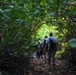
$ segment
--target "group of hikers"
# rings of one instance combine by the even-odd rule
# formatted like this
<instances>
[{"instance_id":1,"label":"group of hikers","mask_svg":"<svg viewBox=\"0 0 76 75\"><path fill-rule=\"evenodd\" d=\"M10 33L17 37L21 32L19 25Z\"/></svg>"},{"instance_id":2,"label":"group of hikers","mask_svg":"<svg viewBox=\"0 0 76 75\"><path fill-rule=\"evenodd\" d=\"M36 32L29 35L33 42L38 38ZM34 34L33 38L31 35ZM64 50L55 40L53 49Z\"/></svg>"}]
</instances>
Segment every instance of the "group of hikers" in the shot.
<instances>
[{"instance_id":1,"label":"group of hikers","mask_svg":"<svg viewBox=\"0 0 76 75\"><path fill-rule=\"evenodd\" d=\"M49 37L50 35L49 39L46 35L44 38L42 41L42 42L39 43L40 47L39 48L36 52L36 57L39 58L47 60L45 59L47 59L49 65L50 65L54 66L55 64L55 56L56 52L58 49L58 40L52 35L54 34L50 32ZM46 55L47 52L47 57Z\"/></svg>"}]
</instances>

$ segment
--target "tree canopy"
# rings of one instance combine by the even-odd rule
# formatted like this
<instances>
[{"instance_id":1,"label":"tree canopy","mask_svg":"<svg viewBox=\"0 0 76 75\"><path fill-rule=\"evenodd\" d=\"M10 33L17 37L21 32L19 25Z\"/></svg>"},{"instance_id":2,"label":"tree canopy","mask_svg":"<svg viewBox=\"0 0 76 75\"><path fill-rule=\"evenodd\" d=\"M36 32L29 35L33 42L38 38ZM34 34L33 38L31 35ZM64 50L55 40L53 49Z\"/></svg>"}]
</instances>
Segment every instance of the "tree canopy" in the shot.
<instances>
[{"instance_id":1,"label":"tree canopy","mask_svg":"<svg viewBox=\"0 0 76 75\"><path fill-rule=\"evenodd\" d=\"M56 56L60 57L61 56L67 60L72 68L72 70L76 69L76 36L76 0L0 0L0 63L1 62L3 61L2 65L4 63L4 60L7 61L6 60L11 62L15 62L16 59L19 67L21 65L19 64L26 61L21 61L24 60L25 60L25 56L30 55L30 51L34 51L38 49L36 42L41 41L44 37L45 35L49 36L48 35L51 30L54 34L54 35L58 40L59 46L59 50ZM22 59L22 57L17 59L16 57L20 57L18 56L23 56L24 58ZM17 56L14 58L10 57L11 56ZM7 58L5 59L7 60L3 59L3 58ZM28 61L26 62L27 64L28 62ZM22 74L22 69L21 72ZM2 58L1 60L1 56ZM20 59L20 63L19 61ZM60 55L61 54L63 55ZM4 56L6 57L3 57ZM9 56L9 59L8 58Z\"/></svg>"},{"instance_id":2,"label":"tree canopy","mask_svg":"<svg viewBox=\"0 0 76 75\"><path fill-rule=\"evenodd\" d=\"M1 0L0 3L0 36L1 48L2 48L6 47L5 48L11 44L13 44L13 45L17 42L18 42L22 41L22 45L18 46L23 50L28 48L27 46L31 43L33 38L36 37L37 32L40 27L44 24L48 25L49 26L56 26L56 29L60 35L57 36L60 37L60 41L63 40L68 42L71 38L76 37L76 29L75 31L76 25L75 27L76 21L76 11L75 13L76 9L75 7L76 5L76 1L74 0L41 0L43 1L37 0ZM23 45L24 43L24 47Z\"/></svg>"}]
</instances>

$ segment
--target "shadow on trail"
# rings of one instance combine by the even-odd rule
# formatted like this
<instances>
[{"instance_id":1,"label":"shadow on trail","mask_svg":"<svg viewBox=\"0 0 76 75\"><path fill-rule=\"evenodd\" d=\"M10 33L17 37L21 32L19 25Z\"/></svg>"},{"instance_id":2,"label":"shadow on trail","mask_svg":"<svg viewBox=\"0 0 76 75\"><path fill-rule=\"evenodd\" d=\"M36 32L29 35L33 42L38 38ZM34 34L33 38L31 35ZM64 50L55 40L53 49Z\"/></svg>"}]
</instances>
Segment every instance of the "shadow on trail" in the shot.
<instances>
[{"instance_id":1,"label":"shadow on trail","mask_svg":"<svg viewBox=\"0 0 76 75\"><path fill-rule=\"evenodd\" d=\"M56 59L56 64L53 68L53 66L49 66L47 63L47 61L46 63L44 59L38 59L35 58L31 59L31 65L33 69L32 69L30 73L32 73L27 75L74 75L72 74L67 73L67 65L66 67L67 62L64 60Z\"/></svg>"},{"instance_id":2,"label":"shadow on trail","mask_svg":"<svg viewBox=\"0 0 76 75\"><path fill-rule=\"evenodd\" d=\"M7 60L9 63L8 64L5 62L6 60L4 60L0 62L0 69L2 67L3 70L0 72L1 74L0 75L73 75L75 74L71 74L69 70L68 72L68 68L67 70L68 66L67 64L68 64L66 60L64 60L56 59L56 64L53 68L53 66L49 66L47 60L46 63L44 59L40 59L28 57L24 58L20 57L18 58L14 57L16 58L11 58L7 59Z\"/></svg>"}]
</instances>

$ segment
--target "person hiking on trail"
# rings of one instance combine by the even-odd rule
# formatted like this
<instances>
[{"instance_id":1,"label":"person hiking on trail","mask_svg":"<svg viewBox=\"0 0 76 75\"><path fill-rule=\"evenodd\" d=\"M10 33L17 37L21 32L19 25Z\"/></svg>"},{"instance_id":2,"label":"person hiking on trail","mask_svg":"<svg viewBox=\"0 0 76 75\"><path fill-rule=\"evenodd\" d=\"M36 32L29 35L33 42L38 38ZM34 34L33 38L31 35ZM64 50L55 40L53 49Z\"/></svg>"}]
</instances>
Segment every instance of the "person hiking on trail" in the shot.
<instances>
[{"instance_id":1,"label":"person hiking on trail","mask_svg":"<svg viewBox=\"0 0 76 75\"><path fill-rule=\"evenodd\" d=\"M40 56L40 52L39 48L36 52L36 56L39 60Z\"/></svg>"},{"instance_id":2,"label":"person hiking on trail","mask_svg":"<svg viewBox=\"0 0 76 75\"><path fill-rule=\"evenodd\" d=\"M47 36L45 36L40 45L40 55L42 59L44 54L44 59L45 57L44 53L45 55L44 50L46 42Z\"/></svg>"},{"instance_id":3,"label":"person hiking on trail","mask_svg":"<svg viewBox=\"0 0 76 75\"><path fill-rule=\"evenodd\" d=\"M39 58L40 58L40 42L37 42L36 44L38 49L36 51L36 57Z\"/></svg>"},{"instance_id":4,"label":"person hiking on trail","mask_svg":"<svg viewBox=\"0 0 76 75\"><path fill-rule=\"evenodd\" d=\"M53 67L55 64L55 55L57 50L58 44L58 42L56 38L54 36L53 38L53 33L50 32L50 37L46 40L45 51L47 46L48 46L48 64L51 65L51 63Z\"/></svg>"}]
</instances>

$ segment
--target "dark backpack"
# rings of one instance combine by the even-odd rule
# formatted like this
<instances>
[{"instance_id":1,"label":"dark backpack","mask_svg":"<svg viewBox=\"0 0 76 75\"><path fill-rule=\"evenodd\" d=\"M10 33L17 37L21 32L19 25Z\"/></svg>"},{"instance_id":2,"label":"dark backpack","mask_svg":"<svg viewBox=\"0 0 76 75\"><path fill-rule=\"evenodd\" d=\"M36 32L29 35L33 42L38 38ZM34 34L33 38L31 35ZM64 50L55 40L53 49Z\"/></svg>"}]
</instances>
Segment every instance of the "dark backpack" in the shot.
<instances>
[{"instance_id":1,"label":"dark backpack","mask_svg":"<svg viewBox=\"0 0 76 75\"><path fill-rule=\"evenodd\" d=\"M50 38L49 37L50 41L50 47L51 49L55 49L56 47L56 43L53 41L55 40L53 40Z\"/></svg>"}]
</instances>

